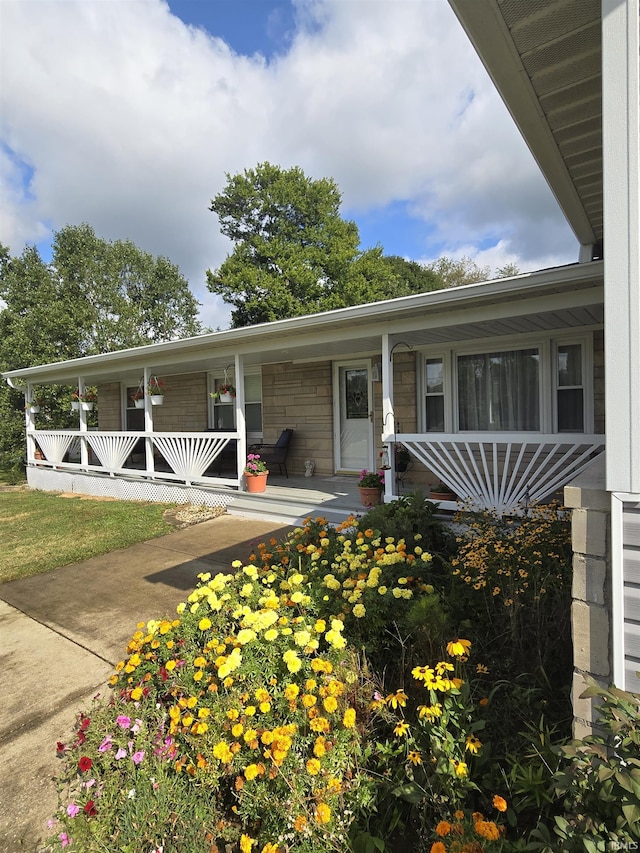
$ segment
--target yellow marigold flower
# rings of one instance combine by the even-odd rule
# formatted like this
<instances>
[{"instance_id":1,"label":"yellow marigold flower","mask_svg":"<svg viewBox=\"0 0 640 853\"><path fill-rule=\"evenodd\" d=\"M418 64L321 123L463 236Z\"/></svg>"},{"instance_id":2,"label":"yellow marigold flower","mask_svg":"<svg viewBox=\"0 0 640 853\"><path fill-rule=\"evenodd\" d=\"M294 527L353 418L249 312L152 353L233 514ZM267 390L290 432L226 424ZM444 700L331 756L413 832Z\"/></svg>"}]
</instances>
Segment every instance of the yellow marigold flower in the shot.
<instances>
[{"instance_id":1,"label":"yellow marigold flower","mask_svg":"<svg viewBox=\"0 0 640 853\"><path fill-rule=\"evenodd\" d=\"M498 795L494 795L493 800L493 805L498 811L503 812L507 811L508 806L505 799Z\"/></svg>"},{"instance_id":2,"label":"yellow marigold flower","mask_svg":"<svg viewBox=\"0 0 640 853\"><path fill-rule=\"evenodd\" d=\"M323 702L323 706L328 713L334 713L337 709L338 704L336 698L331 695L325 698Z\"/></svg>"},{"instance_id":3,"label":"yellow marigold flower","mask_svg":"<svg viewBox=\"0 0 640 853\"><path fill-rule=\"evenodd\" d=\"M319 760L316 758L312 758L307 760L306 765L307 772L311 775L316 775L319 773L321 765Z\"/></svg>"},{"instance_id":4,"label":"yellow marigold flower","mask_svg":"<svg viewBox=\"0 0 640 853\"><path fill-rule=\"evenodd\" d=\"M317 758L322 758L326 753L326 740L321 734L315 741L313 750L314 754Z\"/></svg>"},{"instance_id":5,"label":"yellow marigold flower","mask_svg":"<svg viewBox=\"0 0 640 853\"><path fill-rule=\"evenodd\" d=\"M200 656L199 656L194 659L193 664L194 666L199 668L206 667L207 665L207 661L204 657Z\"/></svg>"},{"instance_id":6,"label":"yellow marigold flower","mask_svg":"<svg viewBox=\"0 0 640 853\"><path fill-rule=\"evenodd\" d=\"M256 778L259 774L259 769L257 764L254 763L247 765L244 771L245 778L250 781Z\"/></svg>"},{"instance_id":7,"label":"yellow marigold flower","mask_svg":"<svg viewBox=\"0 0 640 853\"><path fill-rule=\"evenodd\" d=\"M298 685L294 684L288 684L284 691L284 696L288 701L292 701L296 699L299 694L299 689Z\"/></svg>"},{"instance_id":8,"label":"yellow marigold flower","mask_svg":"<svg viewBox=\"0 0 640 853\"><path fill-rule=\"evenodd\" d=\"M344 713L342 723L345 728L354 728L356 721L356 711L352 708L347 708Z\"/></svg>"},{"instance_id":9,"label":"yellow marigold flower","mask_svg":"<svg viewBox=\"0 0 640 853\"><path fill-rule=\"evenodd\" d=\"M315 814L315 819L317 823L324 824L328 823L331 819L331 809L329 805L325 803L321 802L317 806Z\"/></svg>"},{"instance_id":10,"label":"yellow marigold flower","mask_svg":"<svg viewBox=\"0 0 640 853\"><path fill-rule=\"evenodd\" d=\"M317 685L317 683L316 679L310 678L305 681L305 689L310 692L316 689Z\"/></svg>"},{"instance_id":11,"label":"yellow marigold flower","mask_svg":"<svg viewBox=\"0 0 640 853\"><path fill-rule=\"evenodd\" d=\"M401 721L396 724L394 731L394 735L398 736L402 736L406 735L410 728L409 724L405 721Z\"/></svg>"},{"instance_id":12,"label":"yellow marigold flower","mask_svg":"<svg viewBox=\"0 0 640 853\"><path fill-rule=\"evenodd\" d=\"M267 842L262 849L261 853L279 853L279 847L275 844L271 842Z\"/></svg>"},{"instance_id":13,"label":"yellow marigold flower","mask_svg":"<svg viewBox=\"0 0 640 853\"><path fill-rule=\"evenodd\" d=\"M274 640L278 637L279 633L277 629L273 628L267 630L264 634L264 639L270 642Z\"/></svg>"},{"instance_id":14,"label":"yellow marigold flower","mask_svg":"<svg viewBox=\"0 0 640 853\"><path fill-rule=\"evenodd\" d=\"M293 636L294 641L297 646L304 648L310 642L311 638L310 632L305 629L305 630L296 631Z\"/></svg>"},{"instance_id":15,"label":"yellow marigold flower","mask_svg":"<svg viewBox=\"0 0 640 853\"><path fill-rule=\"evenodd\" d=\"M447 821L442 819L437 825L435 829L436 834L441 837L446 837L451 831L451 824Z\"/></svg>"},{"instance_id":16,"label":"yellow marigold flower","mask_svg":"<svg viewBox=\"0 0 640 853\"><path fill-rule=\"evenodd\" d=\"M246 834L242 834L240 838L240 847L241 853L251 853L252 848L257 842L256 840L252 839Z\"/></svg>"},{"instance_id":17,"label":"yellow marigold flower","mask_svg":"<svg viewBox=\"0 0 640 853\"><path fill-rule=\"evenodd\" d=\"M317 716L310 719L309 725L311 730L315 732L329 732L331 727L329 721L325 718L321 716Z\"/></svg>"},{"instance_id":18,"label":"yellow marigold flower","mask_svg":"<svg viewBox=\"0 0 640 853\"><path fill-rule=\"evenodd\" d=\"M233 754L230 749L228 744L224 741L220 741L214 746L213 751L214 756L222 762L225 763L230 763L233 758Z\"/></svg>"},{"instance_id":19,"label":"yellow marigold flower","mask_svg":"<svg viewBox=\"0 0 640 853\"><path fill-rule=\"evenodd\" d=\"M211 628L212 623L211 622L207 617L203 617L198 624L199 629L202 631L209 630L207 629Z\"/></svg>"},{"instance_id":20,"label":"yellow marigold flower","mask_svg":"<svg viewBox=\"0 0 640 853\"><path fill-rule=\"evenodd\" d=\"M474 735L469 735L466 739L465 744L465 748L473 754L477 754L482 745L481 741Z\"/></svg>"},{"instance_id":21,"label":"yellow marigold flower","mask_svg":"<svg viewBox=\"0 0 640 853\"><path fill-rule=\"evenodd\" d=\"M240 737L244 731L244 727L242 723L236 723L231 729L232 735L236 738Z\"/></svg>"},{"instance_id":22,"label":"yellow marigold flower","mask_svg":"<svg viewBox=\"0 0 640 853\"><path fill-rule=\"evenodd\" d=\"M420 753L416 751L410 750L407 756L408 760L415 765L422 764L422 757Z\"/></svg>"},{"instance_id":23,"label":"yellow marigold flower","mask_svg":"<svg viewBox=\"0 0 640 853\"><path fill-rule=\"evenodd\" d=\"M143 693L142 688L138 687L135 687L131 692L131 699L134 701L139 701L142 697Z\"/></svg>"},{"instance_id":24,"label":"yellow marigold flower","mask_svg":"<svg viewBox=\"0 0 640 853\"><path fill-rule=\"evenodd\" d=\"M366 613L366 609L364 605L358 602L353 608L353 614L356 618L360 618L364 617Z\"/></svg>"}]
</instances>

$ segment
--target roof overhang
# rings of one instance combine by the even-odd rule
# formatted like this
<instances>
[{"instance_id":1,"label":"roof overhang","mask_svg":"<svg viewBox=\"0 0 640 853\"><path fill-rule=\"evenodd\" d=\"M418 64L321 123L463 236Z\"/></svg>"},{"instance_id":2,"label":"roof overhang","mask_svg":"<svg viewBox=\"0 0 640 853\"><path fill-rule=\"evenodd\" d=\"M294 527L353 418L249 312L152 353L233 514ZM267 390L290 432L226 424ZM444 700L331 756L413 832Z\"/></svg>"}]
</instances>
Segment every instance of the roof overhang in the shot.
<instances>
[{"instance_id":1,"label":"roof overhang","mask_svg":"<svg viewBox=\"0 0 640 853\"><path fill-rule=\"evenodd\" d=\"M603 321L603 266L601 262L567 266L490 281L248 327L212 333L192 338L146 346L6 372L4 378L13 382L75 384L81 375L86 382L138 380L143 367L164 375L221 369L233 362L235 354L241 355L246 366L276 363L336 360L380 353L382 335L386 334L415 348L432 344L560 328L601 325Z\"/></svg>"},{"instance_id":2,"label":"roof overhang","mask_svg":"<svg viewBox=\"0 0 640 853\"><path fill-rule=\"evenodd\" d=\"M595 247L593 256L602 257L603 223L602 144L601 0L448 0L509 110L581 245Z\"/></svg>"}]
</instances>

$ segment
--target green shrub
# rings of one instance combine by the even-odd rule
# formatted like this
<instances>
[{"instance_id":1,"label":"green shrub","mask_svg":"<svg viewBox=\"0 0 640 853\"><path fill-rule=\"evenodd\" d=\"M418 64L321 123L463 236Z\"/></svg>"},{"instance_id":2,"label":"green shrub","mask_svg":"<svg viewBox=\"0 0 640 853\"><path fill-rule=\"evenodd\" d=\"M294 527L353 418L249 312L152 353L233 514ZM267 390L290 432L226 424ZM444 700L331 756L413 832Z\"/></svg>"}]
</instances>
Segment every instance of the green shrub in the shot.
<instances>
[{"instance_id":1,"label":"green shrub","mask_svg":"<svg viewBox=\"0 0 640 853\"><path fill-rule=\"evenodd\" d=\"M548 824L542 825L531 835L540 843L532 843L529 849L561 851L568 853L592 853L617 849L635 849L640 839L640 697L615 688L603 689L591 678L586 678L588 686L581 698L599 698L596 726L598 732L559 748L560 764L552 779L553 790L562 806L562 815L556 816L552 834Z\"/></svg>"}]
</instances>

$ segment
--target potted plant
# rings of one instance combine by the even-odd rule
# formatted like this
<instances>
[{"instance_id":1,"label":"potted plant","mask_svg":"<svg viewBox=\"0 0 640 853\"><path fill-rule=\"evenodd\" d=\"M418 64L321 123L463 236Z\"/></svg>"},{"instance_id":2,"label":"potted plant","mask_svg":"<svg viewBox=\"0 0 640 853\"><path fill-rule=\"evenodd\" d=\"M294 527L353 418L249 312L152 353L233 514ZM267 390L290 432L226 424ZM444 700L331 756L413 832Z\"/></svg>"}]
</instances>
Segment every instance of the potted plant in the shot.
<instances>
[{"instance_id":1,"label":"potted plant","mask_svg":"<svg viewBox=\"0 0 640 853\"><path fill-rule=\"evenodd\" d=\"M35 414L39 413L41 409L42 401L38 397L34 396L30 403L25 404L25 409Z\"/></svg>"},{"instance_id":2,"label":"potted plant","mask_svg":"<svg viewBox=\"0 0 640 853\"><path fill-rule=\"evenodd\" d=\"M153 406L163 405L164 401L164 383L156 375L150 379L148 386L147 384L146 392L150 399Z\"/></svg>"},{"instance_id":3,"label":"potted plant","mask_svg":"<svg viewBox=\"0 0 640 853\"><path fill-rule=\"evenodd\" d=\"M430 488L430 497L442 501L451 501L456 500L456 495L441 479L439 482Z\"/></svg>"},{"instance_id":4,"label":"potted plant","mask_svg":"<svg viewBox=\"0 0 640 853\"><path fill-rule=\"evenodd\" d=\"M73 393L72 393L70 402L71 406L71 411L78 411L80 408L79 390L77 387Z\"/></svg>"},{"instance_id":5,"label":"potted plant","mask_svg":"<svg viewBox=\"0 0 640 853\"><path fill-rule=\"evenodd\" d=\"M144 393L143 388L139 387L130 396L131 401L134 403L135 408L140 409L144 408Z\"/></svg>"},{"instance_id":6,"label":"potted plant","mask_svg":"<svg viewBox=\"0 0 640 853\"><path fill-rule=\"evenodd\" d=\"M211 393L211 397L218 402L224 403L227 402L232 402L234 397L236 396L236 388L229 382L224 382L217 390Z\"/></svg>"},{"instance_id":7,"label":"potted plant","mask_svg":"<svg viewBox=\"0 0 640 853\"><path fill-rule=\"evenodd\" d=\"M269 472L265 463L258 454L248 453L247 460L244 469L245 478L247 486L247 491L252 493L265 492L267 477Z\"/></svg>"},{"instance_id":8,"label":"potted plant","mask_svg":"<svg viewBox=\"0 0 640 853\"><path fill-rule=\"evenodd\" d=\"M380 504L384 482L384 474L381 472L370 472L365 469L361 471L358 487L362 505L368 507Z\"/></svg>"},{"instance_id":9,"label":"potted plant","mask_svg":"<svg viewBox=\"0 0 640 853\"><path fill-rule=\"evenodd\" d=\"M97 390L92 387L85 387L82 393L77 394L82 409L86 411L90 411L94 408L94 404L97 399Z\"/></svg>"}]
</instances>

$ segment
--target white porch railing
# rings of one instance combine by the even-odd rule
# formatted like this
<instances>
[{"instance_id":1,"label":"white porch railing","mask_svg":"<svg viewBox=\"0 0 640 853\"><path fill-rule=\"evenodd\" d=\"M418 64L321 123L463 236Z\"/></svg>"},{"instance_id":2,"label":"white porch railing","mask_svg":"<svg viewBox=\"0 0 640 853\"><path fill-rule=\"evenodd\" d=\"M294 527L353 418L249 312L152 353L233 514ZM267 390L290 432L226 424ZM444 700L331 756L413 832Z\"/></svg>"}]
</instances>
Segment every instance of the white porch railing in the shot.
<instances>
[{"instance_id":1,"label":"white porch railing","mask_svg":"<svg viewBox=\"0 0 640 853\"><path fill-rule=\"evenodd\" d=\"M198 433L194 432L182 433L53 430L28 430L28 436L37 442L45 458L41 460L31 457L26 461L32 465L65 469L106 473L111 476L124 475L130 478L171 480L182 482L187 485L213 483L240 487L244 459L235 458L235 476L227 477L219 476L209 470L230 442L239 438L239 434L235 432ZM137 467L130 457L140 440L144 441L143 467ZM88 464L64 458L75 451L81 461L83 444L91 453L87 452Z\"/></svg>"},{"instance_id":2,"label":"white porch railing","mask_svg":"<svg viewBox=\"0 0 640 853\"><path fill-rule=\"evenodd\" d=\"M392 436L383 436L384 440L401 442L425 467L453 489L460 500L477 507L493 508L500 514L514 510L518 505L536 503L566 485L596 457L604 451L605 435L516 433L465 433L461 434L399 434Z\"/></svg>"}]
</instances>

